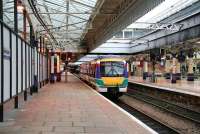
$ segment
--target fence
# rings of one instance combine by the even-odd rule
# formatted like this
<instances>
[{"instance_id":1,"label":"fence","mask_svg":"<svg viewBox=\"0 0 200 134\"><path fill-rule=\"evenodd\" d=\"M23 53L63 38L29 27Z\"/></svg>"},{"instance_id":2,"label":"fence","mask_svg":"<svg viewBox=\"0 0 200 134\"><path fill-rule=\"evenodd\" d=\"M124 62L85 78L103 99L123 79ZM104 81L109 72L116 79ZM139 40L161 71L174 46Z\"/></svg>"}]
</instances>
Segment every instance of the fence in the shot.
<instances>
[{"instance_id":1,"label":"fence","mask_svg":"<svg viewBox=\"0 0 200 134\"><path fill-rule=\"evenodd\" d=\"M0 41L1 45L0 50L0 71L0 98L1 96L0 102L1 106L0 111L0 116L3 116L3 104L7 101L15 97L24 92L25 93L33 87L35 82L35 84L43 86L45 82L48 78L48 72L46 71L48 67L48 56L38 52L37 48L32 45L31 45L25 41L17 34L5 24L1 21L0 22Z\"/></svg>"}]
</instances>

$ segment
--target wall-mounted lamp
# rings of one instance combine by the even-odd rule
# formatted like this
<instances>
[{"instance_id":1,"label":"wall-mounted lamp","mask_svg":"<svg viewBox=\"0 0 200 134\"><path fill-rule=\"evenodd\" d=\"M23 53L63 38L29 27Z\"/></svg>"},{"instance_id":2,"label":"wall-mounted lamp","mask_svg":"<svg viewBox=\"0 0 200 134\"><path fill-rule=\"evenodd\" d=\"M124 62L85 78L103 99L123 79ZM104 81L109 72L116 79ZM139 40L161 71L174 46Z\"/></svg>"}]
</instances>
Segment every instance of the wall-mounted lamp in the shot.
<instances>
[{"instance_id":1,"label":"wall-mounted lamp","mask_svg":"<svg viewBox=\"0 0 200 134\"><path fill-rule=\"evenodd\" d=\"M44 39L47 40L49 39L45 36Z\"/></svg>"}]
</instances>

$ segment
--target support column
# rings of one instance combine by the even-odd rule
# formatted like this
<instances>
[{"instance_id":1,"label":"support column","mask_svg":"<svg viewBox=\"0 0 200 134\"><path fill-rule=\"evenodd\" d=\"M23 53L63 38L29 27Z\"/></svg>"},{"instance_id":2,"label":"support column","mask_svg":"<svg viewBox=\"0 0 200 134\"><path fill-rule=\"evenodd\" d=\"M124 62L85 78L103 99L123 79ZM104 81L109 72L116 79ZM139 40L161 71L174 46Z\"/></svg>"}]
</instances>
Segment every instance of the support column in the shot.
<instances>
[{"instance_id":1,"label":"support column","mask_svg":"<svg viewBox=\"0 0 200 134\"><path fill-rule=\"evenodd\" d=\"M30 81L29 79L30 83L30 94L32 95L34 88L33 90L32 79L32 54L33 40L33 27L30 23L30 46L31 46L29 54L30 56L31 62L30 75Z\"/></svg>"},{"instance_id":2,"label":"support column","mask_svg":"<svg viewBox=\"0 0 200 134\"><path fill-rule=\"evenodd\" d=\"M23 35L25 42L27 37L26 34L26 25L27 27L26 20L26 13L27 13L25 9L23 11Z\"/></svg>"},{"instance_id":3,"label":"support column","mask_svg":"<svg viewBox=\"0 0 200 134\"><path fill-rule=\"evenodd\" d=\"M27 66L26 68L27 64L26 61L27 63L27 54L26 56L27 52L27 45L25 42L25 84L24 99L26 102L27 98L27 74L26 76L27 72ZM26 11L24 8L23 13L23 37L26 42Z\"/></svg>"},{"instance_id":4,"label":"support column","mask_svg":"<svg viewBox=\"0 0 200 134\"><path fill-rule=\"evenodd\" d=\"M60 52L58 55L57 53L56 60L57 58L56 62L57 62L56 64L57 68L56 66L57 71L56 69L57 81L60 82L61 81L61 77L60 66Z\"/></svg>"},{"instance_id":5,"label":"support column","mask_svg":"<svg viewBox=\"0 0 200 134\"><path fill-rule=\"evenodd\" d=\"M14 0L14 30L18 35L18 20L17 5L17 0ZM14 108L18 108L18 71L16 71L16 95L14 99ZM18 47L19 43L18 45L18 40L16 37L16 51L17 49L16 56L16 70L18 70Z\"/></svg>"},{"instance_id":6,"label":"support column","mask_svg":"<svg viewBox=\"0 0 200 134\"><path fill-rule=\"evenodd\" d=\"M148 61L146 60L144 60L143 69L143 80L147 80L146 79L148 76Z\"/></svg>"},{"instance_id":7,"label":"support column","mask_svg":"<svg viewBox=\"0 0 200 134\"><path fill-rule=\"evenodd\" d=\"M128 66L128 77L131 77L131 61L129 61L128 64L127 68Z\"/></svg>"},{"instance_id":8,"label":"support column","mask_svg":"<svg viewBox=\"0 0 200 134\"><path fill-rule=\"evenodd\" d=\"M46 70L47 68L46 73L46 85L49 81L49 51L46 46Z\"/></svg>"},{"instance_id":9,"label":"support column","mask_svg":"<svg viewBox=\"0 0 200 134\"><path fill-rule=\"evenodd\" d=\"M188 59L189 57L188 62L188 69L187 80L190 81L194 81L194 73L193 68L194 64L193 57L193 53L190 49L190 51L188 55Z\"/></svg>"},{"instance_id":10,"label":"support column","mask_svg":"<svg viewBox=\"0 0 200 134\"><path fill-rule=\"evenodd\" d=\"M27 44L25 44L25 85L24 98L25 102L27 99Z\"/></svg>"},{"instance_id":11,"label":"support column","mask_svg":"<svg viewBox=\"0 0 200 134\"><path fill-rule=\"evenodd\" d=\"M68 66L67 68L68 64L68 54L66 52L66 56L65 67L65 82L68 82Z\"/></svg>"},{"instance_id":12,"label":"support column","mask_svg":"<svg viewBox=\"0 0 200 134\"><path fill-rule=\"evenodd\" d=\"M54 83L55 81L55 80L54 76L55 78L54 74L55 76L54 71L54 53L52 51L51 56L51 57L50 61L51 59L50 64L51 62L50 69L50 83Z\"/></svg>"},{"instance_id":13,"label":"support column","mask_svg":"<svg viewBox=\"0 0 200 134\"><path fill-rule=\"evenodd\" d=\"M0 20L3 20L3 1L5 0L1 0L0 3Z\"/></svg>"},{"instance_id":14,"label":"support column","mask_svg":"<svg viewBox=\"0 0 200 134\"><path fill-rule=\"evenodd\" d=\"M152 76L152 82L155 83L156 81L155 69L156 61L154 59L152 62L153 71Z\"/></svg>"},{"instance_id":15,"label":"support column","mask_svg":"<svg viewBox=\"0 0 200 134\"><path fill-rule=\"evenodd\" d=\"M176 65L176 80L181 80L181 63L178 61Z\"/></svg>"},{"instance_id":16,"label":"support column","mask_svg":"<svg viewBox=\"0 0 200 134\"><path fill-rule=\"evenodd\" d=\"M1 67L1 71L0 69L1 73L1 77L0 75L1 79L1 87L0 92L1 90L1 94L0 98L1 96L0 105L0 122L3 122L4 120L4 109L3 100L4 100L3 96L4 92L3 93L4 89L4 81L3 77L4 69L3 52L3 33L2 35L3 31L2 33L3 30L0 31L1 33L1 43L0 41L1 45L0 48L1 46L1 53L0 51L1 55L1 59L0 61ZM3 0L1 0L0 3L0 20L4 21L3 20ZM3 28L2 24L1 26L1 30Z\"/></svg>"},{"instance_id":17,"label":"support column","mask_svg":"<svg viewBox=\"0 0 200 134\"><path fill-rule=\"evenodd\" d=\"M168 55L166 55L165 69L165 77L166 79L170 79L171 78L170 67L171 65L170 60L170 56Z\"/></svg>"},{"instance_id":18,"label":"support column","mask_svg":"<svg viewBox=\"0 0 200 134\"><path fill-rule=\"evenodd\" d=\"M171 83L176 83L176 65L177 59L176 58L176 54L175 53L171 55L173 56L172 60L172 74Z\"/></svg>"},{"instance_id":19,"label":"support column","mask_svg":"<svg viewBox=\"0 0 200 134\"><path fill-rule=\"evenodd\" d=\"M27 99L27 56L26 58L27 54L26 56L27 52L27 49L26 51L27 47L27 45L25 42L25 83L24 98L25 102ZM26 42L26 11L24 8L23 13L23 27L24 39Z\"/></svg>"}]
</instances>

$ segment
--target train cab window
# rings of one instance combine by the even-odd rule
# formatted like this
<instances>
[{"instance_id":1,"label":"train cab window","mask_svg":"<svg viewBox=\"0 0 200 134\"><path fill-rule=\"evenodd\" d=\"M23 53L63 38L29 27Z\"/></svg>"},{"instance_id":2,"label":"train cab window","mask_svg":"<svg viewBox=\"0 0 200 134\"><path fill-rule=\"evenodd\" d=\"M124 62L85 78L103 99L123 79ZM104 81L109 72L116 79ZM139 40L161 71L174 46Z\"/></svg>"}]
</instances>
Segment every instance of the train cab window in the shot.
<instances>
[{"instance_id":1,"label":"train cab window","mask_svg":"<svg viewBox=\"0 0 200 134\"><path fill-rule=\"evenodd\" d=\"M101 77L123 77L124 75L124 68L125 70L124 66L124 62L120 62L116 61L117 62L101 62L100 65L100 69Z\"/></svg>"}]
</instances>

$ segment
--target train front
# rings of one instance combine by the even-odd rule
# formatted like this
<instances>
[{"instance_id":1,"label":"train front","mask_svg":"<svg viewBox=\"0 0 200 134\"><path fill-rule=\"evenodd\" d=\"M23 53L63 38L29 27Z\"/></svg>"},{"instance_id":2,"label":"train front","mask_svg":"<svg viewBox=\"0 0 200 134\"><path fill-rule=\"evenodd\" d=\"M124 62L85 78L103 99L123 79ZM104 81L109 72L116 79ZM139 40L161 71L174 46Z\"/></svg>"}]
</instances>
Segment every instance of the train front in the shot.
<instances>
[{"instance_id":1,"label":"train front","mask_svg":"<svg viewBox=\"0 0 200 134\"><path fill-rule=\"evenodd\" d=\"M96 74L96 81L97 89L100 93L101 92L107 93L110 97L115 98L121 97L120 96L124 93L122 92L127 92L128 80L127 65L126 61L119 59L105 59L97 61Z\"/></svg>"}]
</instances>

